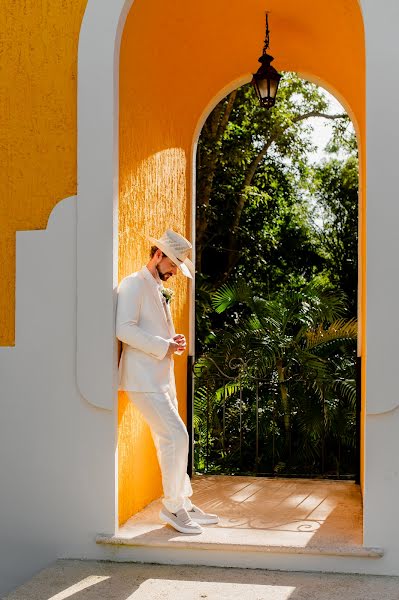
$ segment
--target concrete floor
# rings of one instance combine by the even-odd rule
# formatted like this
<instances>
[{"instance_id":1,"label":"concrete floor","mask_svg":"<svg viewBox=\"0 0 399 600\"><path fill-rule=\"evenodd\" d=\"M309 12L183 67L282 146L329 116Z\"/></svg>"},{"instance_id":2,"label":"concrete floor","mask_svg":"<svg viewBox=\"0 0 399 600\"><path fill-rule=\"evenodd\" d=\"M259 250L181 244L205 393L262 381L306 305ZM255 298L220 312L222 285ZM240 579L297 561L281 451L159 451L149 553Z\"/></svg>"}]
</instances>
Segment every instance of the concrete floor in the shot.
<instances>
[{"instance_id":1,"label":"concrete floor","mask_svg":"<svg viewBox=\"0 0 399 600\"><path fill-rule=\"evenodd\" d=\"M192 480L194 494L193 501L204 509L220 515L220 524L205 526L203 534L189 536L177 533L168 526L162 525L159 520L160 500L153 502L123 525L112 539L100 539L105 543L157 546L173 545L181 547L188 545L210 549L213 545L227 549L247 547L254 548L279 547L280 551L335 554L356 553L363 555L368 552L362 548L362 504L360 487L352 482L344 481L281 479L227 476L195 476Z\"/></svg>"},{"instance_id":2,"label":"concrete floor","mask_svg":"<svg viewBox=\"0 0 399 600\"><path fill-rule=\"evenodd\" d=\"M310 600L399 600L399 578L358 575L342 575L318 573L292 573L258 570L204 567L116 563L63 560L58 562L41 572L26 584L7 596L2 600L64 600L69 598L83 600L243 600Z\"/></svg>"}]
</instances>

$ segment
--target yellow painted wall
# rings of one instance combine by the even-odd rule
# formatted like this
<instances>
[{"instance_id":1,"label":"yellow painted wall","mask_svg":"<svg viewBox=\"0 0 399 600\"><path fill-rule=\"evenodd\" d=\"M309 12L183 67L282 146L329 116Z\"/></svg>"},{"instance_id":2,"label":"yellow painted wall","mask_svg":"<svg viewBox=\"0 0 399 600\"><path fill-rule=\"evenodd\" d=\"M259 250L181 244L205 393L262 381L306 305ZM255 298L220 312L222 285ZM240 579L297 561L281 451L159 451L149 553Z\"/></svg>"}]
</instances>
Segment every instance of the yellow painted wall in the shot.
<instances>
[{"instance_id":1,"label":"yellow painted wall","mask_svg":"<svg viewBox=\"0 0 399 600\"><path fill-rule=\"evenodd\" d=\"M45 229L50 212L58 201L76 193L76 160L77 56L79 31L87 0L2 0L0 4L0 29L2 37L0 59L0 284L0 345L10 346L15 344L15 230Z\"/></svg>"},{"instance_id":2,"label":"yellow painted wall","mask_svg":"<svg viewBox=\"0 0 399 600\"><path fill-rule=\"evenodd\" d=\"M362 184L362 205L364 209L365 113L365 74L363 28L360 10L356 0L335 1L327 0L269 0L266 7L264 0L203 0L195 3L179 0L170 3L157 0L135 0L126 22L121 45L120 80L120 278L145 263L147 246L144 234L151 232L158 234L167 226L175 227L183 233L189 231L192 155L194 133L205 109L225 86L257 69L257 59L262 50L264 33L264 9L270 10L271 48L278 70L292 70L324 84L344 102L360 134L360 152ZM149 434L122 397L120 404L122 423L119 431L120 469L120 522L126 520L131 514L161 492L159 476L142 481L141 477L146 465L156 464L152 444L144 444ZM185 281L176 281L178 296L174 305L178 327L187 333L188 309L185 299ZM178 373L181 412L185 405L185 377L183 367ZM363 234L362 243L363 257L365 239ZM364 282L365 260L362 264ZM365 332L362 322L362 341ZM365 213L362 209L363 229Z\"/></svg>"},{"instance_id":3,"label":"yellow painted wall","mask_svg":"<svg viewBox=\"0 0 399 600\"><path fill-rule=\"evenodd\" d=\"M148 263L151 244L146 236L160 237L167 226L186 235L186 163L184 154L180 148L171 148L135 162L134 158L146 144L140 144L140 139L145 140L149 133L140 130L136 141L131 132L140 129L136 114L130 110L131 87L123 85L129 81L124 79L121 83L121 95L120 142L121 146L120 163L119 249L119 279ZM119 421L118 438L119 494L119 519L121 523L162 493L160 474L154 447L149 430L140 414L129 401L124 393L120 393L118 405ZM188 336L188 314L187 310L188 282L181 273L166 284L175 291L171 305L176 330ZM186 357L175 357L175 371L180 413L185 420L186 414Z\"/></svg>"}]
</instances>

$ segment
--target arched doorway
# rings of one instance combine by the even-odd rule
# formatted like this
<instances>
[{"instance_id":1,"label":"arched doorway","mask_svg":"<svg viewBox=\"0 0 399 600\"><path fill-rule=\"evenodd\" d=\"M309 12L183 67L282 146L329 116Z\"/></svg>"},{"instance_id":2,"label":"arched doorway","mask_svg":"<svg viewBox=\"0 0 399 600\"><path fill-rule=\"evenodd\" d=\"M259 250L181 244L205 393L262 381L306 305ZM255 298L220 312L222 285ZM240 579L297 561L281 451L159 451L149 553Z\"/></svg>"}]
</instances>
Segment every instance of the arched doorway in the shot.
<instances>
[{"instance_id":1,"label":"arched doorway","mask_svg":"<svg viewBox=\"0 0 399 600\"><path fill-rule=\"evenodd\" d=\"M156 235L164 226L165 215L190 237L193 232L193 171L196 140L207 114L222 96L250 78L262 44L265 7L272 13L272 52L276 57L276 68L293 71L329 89L345 106L357 129L360 149L360 230L360 254L364 258L365 148L364 33L361 13L357 0L335 4L313 0L299 6L294 0L271 0L267 7L259 0L244 4L241 0L213 3L209 0L194 8L181 0L174 4L174 10L158 0L136 0L130 9L131 2L115 2L112 9L89 4L83 29L97 10L101 42L80 55L79 72L89 74L93 63L102 65L102 72L80 79L79 122L78 281L78 376L81 392L96 405L110 409L114 406L116 378L113 330L114 291L118 278L118 160L118 130L119 134L119 231L119 277L143 260L144 238L150 227L157 226ZM138 428L133 414L129 416L120 432L119 453L128 456L137 455L139 438L127 433ZM185 286L179 283L174 319L188 332L190 315ZM127 498L138 483L128 466L119 479L120 497ZM159 493L159 478L150 478L137 506ZM186 369L182 361L178 373L181 409L185 413ZM102 359L94 362L89 352L93 345L101 349ZM121 34L119 102L117 81L119 41ZM359 289L364 290L365 260L361 264ZM365 327L362 317L364 298L362 293L360 316L363 348ZM96 111L91 111L92 102L100 103ZM80 43L90 44L90 34Z\"/></svg>"},{"instance_id":2,"label":"arched doorway","mask_svg":"<svg viewBox=\"0 0 399 600\"><path fill-rule=\"evenodd\" d=\"M285 73L280 86L278 103L270 113L260 107L251 84L240 86L222 99L208 116L198 141L196 217L196 353L194 409L195 454L194 467L197 474L318 477L346 477L359 480L359 433L356 421L361 397L355 398L357 367L355 338L347 355L341 348L329 375L335 379L341 362L349 369L345 378L351 400L339 395L323 396L327 381L323 368L323 388L314 396L315 373L307 383L306 366L298 354L293 360L291 334L298 342L304 324L297 311L304 301L308 312L313 301L305 290L308 285L318 294L321 285L335 286L338 297L345 290L345 319L356 319L358 300L357 286L358 175L357 153L353 129L340 103L322 88L298 78L294 73ZM350 140L349 146L343 137L338 153L328 154L321 152L332 136L332 122L341 124ZM341 439L342 431L334 433L328 427L342 410L346 416L339 420L351 428ZM324 139L316 159L306 148L307 140L316 141L315 132ZM357 326L349 321L350 335L356 337ZM323 180L322 192L314 196L314 191ZM266 300L272 301L273 313L269 312ZM299 115L299 131L293 125ZM329 298L322 293L328 307Z\"/></svg>"}]
</instances>

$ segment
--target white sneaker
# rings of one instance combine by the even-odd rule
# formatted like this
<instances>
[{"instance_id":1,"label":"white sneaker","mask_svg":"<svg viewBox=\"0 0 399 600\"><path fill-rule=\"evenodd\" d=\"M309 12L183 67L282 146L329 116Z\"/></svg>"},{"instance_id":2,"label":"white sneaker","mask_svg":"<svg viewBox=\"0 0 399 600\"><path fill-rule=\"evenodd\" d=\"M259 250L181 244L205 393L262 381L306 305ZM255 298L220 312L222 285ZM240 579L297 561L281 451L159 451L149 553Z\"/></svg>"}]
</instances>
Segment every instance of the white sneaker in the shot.
<instances>
[{"instance_id":1,"label":"white sneaker","mask_svg":"<svg viewBox=\"0 0 399 600\"><path fill-rule=\"evenodd\" d=\"M205 512L197 506L193 504L191 510L186 511L191 519L191 520L202 525L209 524L215 524L219 522L219 517L215 514Z\"/></svg>"},{"instance_id":2,"label":"white sneaker","mask_svg":"<svg viewBox=\"0 0 399 600\"><path fill-rule=\"evenodd\" d=\"M171 525L173 528L182 533L189 534L200 534L203 530L201 526L190 518L187 511L183 508L179 510L175 513L170 512L164 506L159 513L160 520Z\"/></svg>"}]
</instances>

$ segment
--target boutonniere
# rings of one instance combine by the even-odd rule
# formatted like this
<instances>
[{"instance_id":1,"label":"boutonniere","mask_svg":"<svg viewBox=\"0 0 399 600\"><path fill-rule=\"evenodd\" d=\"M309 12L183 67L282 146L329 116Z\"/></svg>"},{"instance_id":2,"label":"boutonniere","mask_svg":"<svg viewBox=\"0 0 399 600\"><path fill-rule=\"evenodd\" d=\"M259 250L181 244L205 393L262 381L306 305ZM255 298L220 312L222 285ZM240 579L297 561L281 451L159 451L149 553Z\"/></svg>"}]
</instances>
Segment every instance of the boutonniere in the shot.
<instances>
[{"instance_id":1,"label":"boutonniere","mask_svg":"<svg viewBox=\"0 0 399 600\"><path fill-rule=\"evenodd\" d=\"M166 301L167 305L168 304L171 302L174 292L172 289L166 288L162 288L161 292Z\"/></svg>"}]
</instances>

